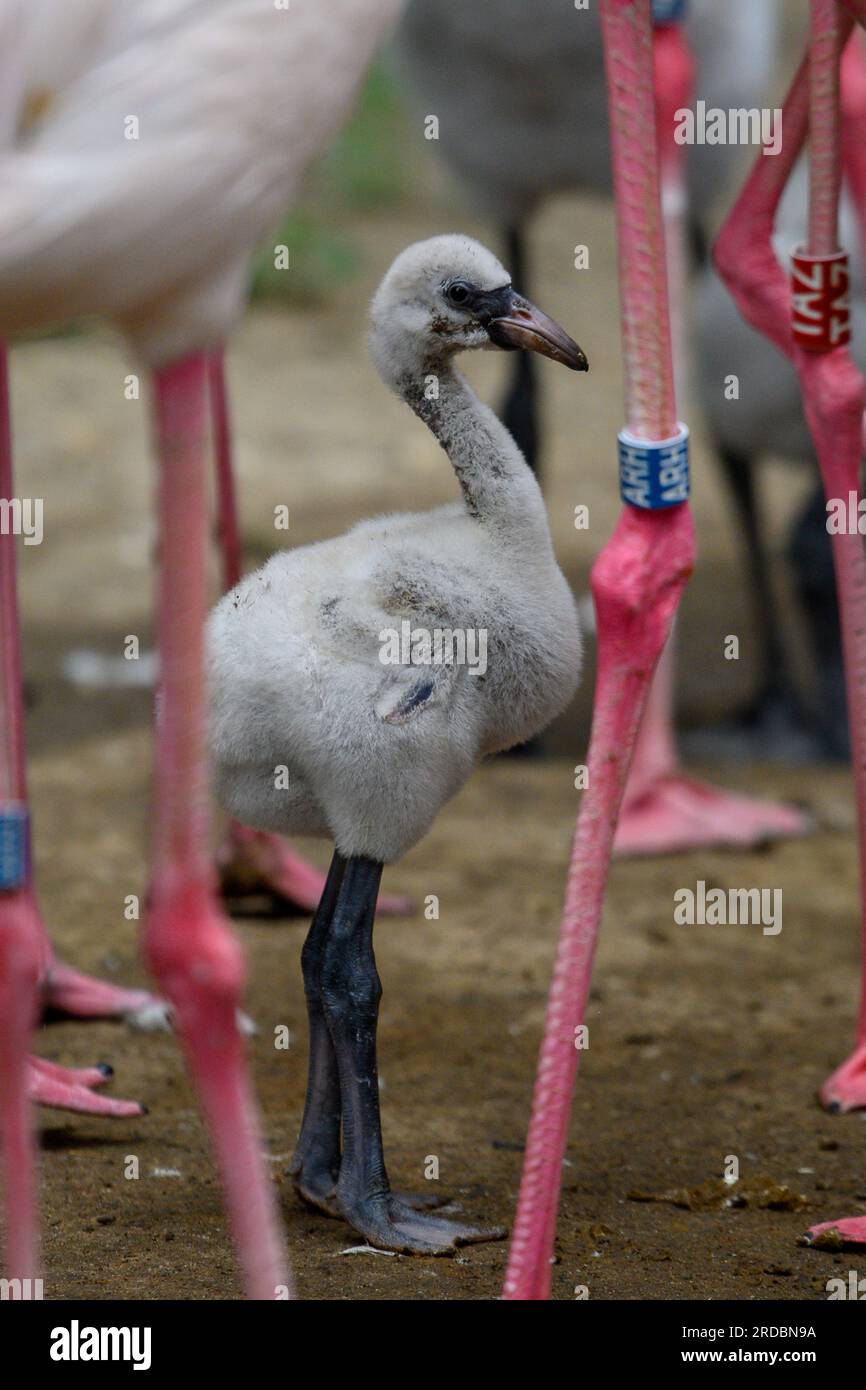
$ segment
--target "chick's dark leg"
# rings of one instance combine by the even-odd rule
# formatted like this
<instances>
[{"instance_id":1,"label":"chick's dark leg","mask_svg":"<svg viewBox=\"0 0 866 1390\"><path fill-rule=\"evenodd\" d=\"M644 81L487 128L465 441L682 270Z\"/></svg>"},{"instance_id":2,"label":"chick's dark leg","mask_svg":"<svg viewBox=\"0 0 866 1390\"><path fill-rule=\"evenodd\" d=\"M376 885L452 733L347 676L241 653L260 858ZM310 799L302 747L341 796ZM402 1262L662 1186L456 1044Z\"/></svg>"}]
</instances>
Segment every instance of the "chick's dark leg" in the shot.
<instances>
[{"instance_id":1,"label":"chick's dark leg","mask_svg":"<svg viewBox=\"0 0 866 1390\"><path fill-rule=\"evenodd\" d=\"M321 966L322 1000L336 1055L341 1094L343 1129L343 1155L336 1191L337 1208L350 1225L377 1247L409 1253L437 1255L451 1253L458 1245L503 1237L505 1231L474 1229L416 1209L391 1191L384 1160L379 1104L376 1039L381 988L373 950L372 935L382 864L357 856L346 861L333 919L325 940Z\"/></svg>"},{"instance_id":2,"label":"chick's dark leg","mask_svg":"<svg viewBox=\"0 0 866 1390\"><path fill-rule=\"evenodd\" d=\"M309 1026L309 1058L307 1093L300 1135L288 1171L302 1200L329 1215L339 1217L341 1213L336 1201L335 1190L341 1163L341 1095L336 1053L325 1011L322 995L322 963L325 944L332 922L347 861L335 852L327 877L323 893L302 950L301 960ZM435 1208L447 1199L437 1190L422 1193L399 1193L400 1201L418 1210Z\"/></svg>"},{"instance_id":3,"label":"chick's dark leg","mask_svg":"<svg viewBox=\"0 0 866 1390\"><path fill-rule=\"evenodd\" d=\"M337 1214L334 1202L334 1192L340 1169L341 1147L340 1141L341 1123L340 1086L335 1054L321 996L321 967L324 944L336 904L346 862L340 855L334 854L321 898L302 950L301 959L309 1027L309 1059L306 1101L299 1139L288 1171L294 1179L296 1190L303 1200L331 1214Z\"/></svg>"}]
</instances>

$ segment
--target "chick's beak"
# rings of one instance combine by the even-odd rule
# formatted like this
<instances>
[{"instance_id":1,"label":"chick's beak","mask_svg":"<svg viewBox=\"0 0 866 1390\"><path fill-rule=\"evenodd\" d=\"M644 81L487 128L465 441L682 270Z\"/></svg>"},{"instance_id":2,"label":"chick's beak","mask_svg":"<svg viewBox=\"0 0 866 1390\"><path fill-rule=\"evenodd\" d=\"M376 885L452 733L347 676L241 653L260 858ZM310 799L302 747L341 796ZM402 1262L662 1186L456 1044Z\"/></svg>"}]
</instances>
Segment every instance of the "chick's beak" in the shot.
<instances>
[{"instance_id":1,"label":"chick's beak","mask_svg":"<svg viewBox=\"0 0 866 1390\"><path fill-rule=\"evenodd\" d=\"M538 353L577 371L588 371L588 361L584 352L559 324L525 298L512 291L506 313L492 319L487 326L489 336L496 345L505 349L521 349Z\"/></svg>"}]
</instances>

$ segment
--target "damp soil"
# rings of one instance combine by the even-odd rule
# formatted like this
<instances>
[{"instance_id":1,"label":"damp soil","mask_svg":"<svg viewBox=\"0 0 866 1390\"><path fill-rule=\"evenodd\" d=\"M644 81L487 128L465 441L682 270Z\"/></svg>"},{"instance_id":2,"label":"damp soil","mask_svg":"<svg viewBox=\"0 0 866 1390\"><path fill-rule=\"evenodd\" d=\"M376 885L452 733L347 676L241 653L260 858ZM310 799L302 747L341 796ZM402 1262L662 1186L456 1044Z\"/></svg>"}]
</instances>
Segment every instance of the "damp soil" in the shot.
<instances>
[{"instance_id":1,"label":"damp soil","mask_svg":"<svg viewBox=\"0 0 866 1390\"><path fill-rule=\"evenodd\" d=\"M808 803L818 822L810 840L753 853L705 853L613 867L566 1161L553 1290L563 1300L585 1285L592 1299L818 1299L838 1272L866 1273L866 1257L803 1249L797 1238L810 1222L866 1212L866 1131L863 1116L833 1117L817 1108L816 1089L852 1043L858 980L858 891L850 777L843 768L788 770L748 765L703 769L727 785ZM80 967L134 983L145 980L124 899L145 889L151 693L133 688L84 688L67 678L69 653L81 647L115 659L129 633L149 644L152 534L144 404L125 401L123 348L101 333L20 347L12 372L21 492L45 498L45 543L21 551L37 877L46 919L64 957ZM511 1222L578 793L572 769L584 760L592 676L591 643L583 692L548 741L546 759L502 759L480 770L423 841L385 880L416 903L410 917L380 921L375 938L384 991L380 1032L383 1121L393 1183L421 1187L435 1157L440 1187L468 1217ZM433 504L455 493L441 453L406 410L383 394L364 355L364 300L395 252L413 238L456 224L483 233L469 218L421 209L359 225L362 273L329 307L299 315L258 310L241 328L230 353L248 557L332 533L376 510ZM237 1298L238 1280L204 1131L174 1038L132 1034L112 1023L47 1025L36 1040L41 1054L72 1065L108 1058L116 1069L113 1091L147 1103L147 1117L121 1122L40 1112L40 1154L47 1298ZM500 1291L508 1248L500 1242L438 1260L344 1252L359 1242L344 1225L299 1207L284 1172L301 1116L307 1051L299 960L305 922L253 916L236 924L249 956L249 1010L259 1026L250 1051L264 1120L264 1143L302 1296L314 1299L494 1299ZM590 377L546 371L547 493L558 551L578 594L617 514L610 445L622 420L610 208L561 200L536 227L536 296L572 329L591 357ZM756 663L735 533L697 428L695 507L702 553L680 622L679 707L686 723L709 720L750 695ZM676 926L673 894L702 878L708 886L782 888L783 931L770 937L754 926ZM769 465L763 476L774 554L808 479ZM733 1155L751 1192L788 1193L786 1200L727 1202L718 1186ZM593 275L560 274L576 237L593 246ZM490 354L473 372L487 398L495 399L501 367ZM273 532L275 505L291 506L290 536ZM724 660L724 638L740 635L740 660ZM573 529L576 505L589 505L589 530ZM273 1046L280 1025L292 1034L287 1051ZM324 864L328 847L313 843L308 851ZM438 919L422 910L435 894Z\"/></svg>"}]
</instances>

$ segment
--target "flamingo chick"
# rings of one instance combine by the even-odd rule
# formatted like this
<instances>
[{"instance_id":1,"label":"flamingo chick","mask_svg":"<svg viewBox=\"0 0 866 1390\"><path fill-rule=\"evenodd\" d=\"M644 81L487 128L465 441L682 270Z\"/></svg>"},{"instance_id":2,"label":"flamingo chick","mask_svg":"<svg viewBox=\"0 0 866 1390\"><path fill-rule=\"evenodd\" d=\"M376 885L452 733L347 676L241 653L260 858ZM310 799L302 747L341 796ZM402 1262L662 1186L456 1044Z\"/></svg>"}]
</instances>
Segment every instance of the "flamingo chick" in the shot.
<instances>
[{"instance_id":1,"label":"flamingo chick","mask_svg":"<svg viewBox=\"0 0 866 1390\"><path fill-rule=\"evenodd\" d=\"M383 1156L377 1082L376 1031L381 989L371 941L382 866L400 858L425 835L442 805L461 788L480 759L531 738L564 709L578 685L581 645L574 599L556 562L541 490L509 432L454 368L454 356L467 349L525 348L582 371L587 357L559 326L513 290L507 273L490 251L464 236L448 235L415 244L398 256L372 302L371 352L382 378L428 426L445 450L460 485L462 500L430 511L369 519L339 538L277 554L222 598L210 619L211 740L218 794L230 813L263 830L327 835L336 844L330 872L301 957L310 1029L310 1060L306 1108L291 1171L303 1199L341 1217L378 1247L420 1254L445 1254L459 1244L502 1237L503 1231L459 1225L422 1210L431 1203L390 1192ZM468 650L486 650L486 662L462 663L453 648L438 661L435 631L465 634ZM393 662L394 636L408 622L413 633L409 660Z\"/></svg>"}]
</instances>

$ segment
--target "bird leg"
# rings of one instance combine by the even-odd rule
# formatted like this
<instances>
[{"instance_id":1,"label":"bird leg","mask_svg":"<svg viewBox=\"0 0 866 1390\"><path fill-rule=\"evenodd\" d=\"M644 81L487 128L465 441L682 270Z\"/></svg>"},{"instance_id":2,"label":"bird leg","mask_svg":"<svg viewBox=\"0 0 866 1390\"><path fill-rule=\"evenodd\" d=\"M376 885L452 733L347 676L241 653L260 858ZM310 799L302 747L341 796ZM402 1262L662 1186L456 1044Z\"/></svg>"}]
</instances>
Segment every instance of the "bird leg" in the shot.
<instances>
[{"instance_id":1,"label":"bird leg","mask_svg":"<svg viewBox=\"0 0 866 1390\"><path fill-rule=\"evenodd\" d=\"M288 1172L293 1177L296 1190L304 1202L334 1217L341 1217L335 1191L341 1164L341 1106L339 1072L336 1053L325 1011L322 993L322 963L325 944L334 913L347 861L335 851L323 894L304 945L301 958L309 1025L309 1060L307 1093L300 1135ZM401 1193L395 1194L403 1204L417 1210L431 1209L444 1204L449 1199L436 1193Z\"/></svg>"},{"instance_id":2,"label":"bird leg","mask_svg":"<svg viewBox=\"0 0 866 1390\"><path fill-rule=\"evenodd\" d=\"M804 834L810 827L809 818L793 807L728 792L681 774L673 733L673 699L674 642L663 654L647 701L623 802L615 844L617 855L667 852L720 845L749 846L771 839ZM655 113L659 144L660 172L675 370L683 373L685 360L684 319L686 252L684 147L675 142L676 112L692 103L693 65L683 24L677 23L655 24L653 35Z\"/></svg>"},{"instance_id":3,"label":"bird leg","mask_svg":"<svg viewBox=\"0 0 866 1390\"><path fill-rule=\"evenodd\" d=\"M747 320L770 337L792 361L800 376L806 416L815 444L826 497L847 499L852 491L859 499L864 397L864 382L843 342L833 347L829 337L822 351L808 351L795 340L791 325L791 290L772 248L773 219L784 188L804 141L811 114L810 207L809 253L829 257L836 250L839 171L838 54L851 29L851 18L824 4L813 15L812 63L804 59L783 107L784 145L777 159L758 158L744 190L721 231L714 254L717 266ZM832 538L842 629L850 738L853 757L861 864L866 854L866 564L860 534L833 534ZM825 1083L820 1096L826 1108L843 1111L866 1105L866 981L865 977L854 1053ZM847 7L866 19L866 7L849 0ZM860 919L866 944L866 898Z\"/></svg>"},{"instance_id":4,"label":"bird leg","mask_svg":"<svg viewBox=\"0 0 866 1390\"><path fill-rule=\"evenodd\" d=\"M669 853L715 846L750 847L775 839L803 835L811 829L811 819L796 807L729 792L684 775L680 767L673 731L673 686L674 644L662 657L646 704L621 809L613 851L619 856ZM654 115L658 137L665 247L667 261L675 371L681 371L686 355L682 344L685 296L686 247L684 147L675 142L676 112L692 105L693 65L682 23L662 23L653 29Z\"/></svg>"},{"instance_id":5,"label":"bird leg","mask_svg":"<svg viewBox=\"0 0 866 1390\"><path fill-rule=\"evenodd\" d=\"M789 547L789 559L795 573L800 603L811 631L811 645L819 676L818 716L827 755L847 761L850 757L839 602L835 578L832 541L826 526L827 516L823 484L820 480L813 496L809 498L794 531ZM840 148L844 179L854 205L860 230L861 255L866 254L866 105L866 57L862 31L857 26L844 47L840 69Z\"/></svg>"},{"instance_id":6,"label":"bird leg","mask_svg":"<svg viewBox=\"0 0 866 1390\"><path fill-rule=\"evenodd\" d=\"M217 484L217 527L222 563L222 584L225 593L235 587L242 577L242 553L236 483L233 461L231 420L226 376L224 348L220 347L211 352L208 358L208 383Z\"/></svg>"},{"instance_id":7,"label":"bird leg","mask_svg":"<svg viewBox=\"0 0 866 1390\"><path fill-rule=\"evenodd\" d=\"M307 1094L299 1139L288 1171L294 1179L296 1190L305 1202L334 1215L339 1214L335 1204L335 1190L340 1171L341 1149L340 1139L341 1115L339 1071L322 998L321 971L324 945L336 905L346 861L335 852L322 895L303 948L301 958L309 1028L309 1057Z\"/></svg>"},{"instance_id":8,"label":"bird leg","mask_svg":"<svg viewBox=\"0 0 866 1390\"><path fill-rule=\"evenodd\" d=\"M4 732L2 797L17 820L26 844L21 883L16 890L14 914L20 928L32 934L39 952L40 1003L44 1012L83 1018L133 1018L160 1005L146 990L130 989L95 979L60 963L55 956L35 894L29 857L29 819L16 567L15 538L11 533L0 536L0 555L2 675L2 725ZM14 480L7 349L0 343L0 496L10 499L14 497Z\"/></svg>"},{"instance_id":9,"label":"bird leg","mask_svg":"<svg viewBox=\"0 0 866 1390\"><path fill-rule=\"evenodd\" d=\"M12 1278L36 1278L39 1273L39 1251L35 1155L30 1098L30 1072L27 1051L37 1012L38 980L41 959L40 944L20 893L5 890L0 896L0 1139L2 1143L2 1170L5 1204L5 1272Z\"/></svg>"},{"instance_id":10,"label":"bird leg","mask_svg":"<svg viewBox=\"0 0 866 1390\"><path fill-rule=\"evenodd\" d=\"M4 1270L10 1278L31 1279L39 1276L39 1229L36 1180L36 1159L31 1108L34 1060L26 1056L38 1011L39 977L45 962L44 934L29 893L29 856L26 811L15 795L21 744L20 653L16 586L15 539L11 532L0 532L0 776L3 888L0 894L0 1164L2 1168L5 1226ZM12 497L11 456L5 350L0 345L0 489L4 498Z\"/></svg>"},{"instance_id":11,"label":"bird leg","mask_svg":"<svg viewBox=\"0 0 866 1390\"><path fill-rule=\"evenodd\" d=\"M217 854L217 866L223 898L236 906L251 898L266 898L274 913L305 913L315 911L325 888L325 876L295 851L284 837L230 821ZM223 348L218 348L208 356L208 383L217 479L217 523L224 590L231 590L242 578L242 552L235 472L233 464L231 420ZM410 910L411 904L403 897L385 897L378 907L387 915L402 915Z\"/></svg>"},{"instance_id":12,"label":"bird leg","mask_svg":"<svg viewBox=\"0 0 866 1390\"><path fill-rule=\"evenodd\" d=\"M308 960L312 982L316 978L311 964L317 959L320 972L321 1003L333 1045L339 1081L343 1147L335 1193L336 1212L376 1247L412 1254L449 1255L460 1245L503 1238L504 1230L473 1227L424 1213L391 1190L384 1162L379 1102L376 1038L381 987L373 951L372 936L382 863L358 856L342 860L336 854L328 884L336 889L336 900L327 933L318 937ZM320 1126L317 1132L333 1145L333 1110L330 1127ZM312 1132L308 1109L305 1121L308 1137ZM314 1072L320 1080L325 1068Z\"/></svg>"},{"instance_id":13,"label":"bird leg","mask_svg":"<svg viewBox=\"0 0 866 1390\"><path fill-rule=\"evenodd\" d=\"M679 479L684 439L676 431L676 410L657 145L654 136L653 42L649 0L600 0L609 101L619 253L621 318L628 428L621 436L621 476L626 504L613 537L598 556L591 577L598 632L597 673L589 751L587 789L582 798L570 860L563 915L534 1090L532 1110L503 1297L508 1300L543 1300L549 1297L555 1232L573 1092L585 1027L584 1021L616 825L644 703L694 559L694 528L688 501L651 495L673 462ZM644 463L651 483L645 498L628 481Z\"/></svg>"},{"instance_id":14,"label":"bird leg","mask_svg":"<svg viewBox=\"0 0 866 1390\"><path fill-rule=\"evenodd\" d=\"M823 1105L832 1111L845 1111L866 1106L866 884L862 883L866 858L866 559L860 534L833 534L832 539L842 622L850 732L859 830L863 901L861 907L863 974L856 1042L852 1055L832 1074L820 1092ZM802 376L807 419L816 443L827 498L847 498L852 493L861 498L861 431L866 392L863 379L844 345L803 364ZM812 164L834 153L838 167L838 124L836 120L836 149L829 153L820 142L813 141ZM813 63L818 20L813 14ZM862 1243L866 1243L866 1219L860 1221ZM861 118L859 136L865 136Z\"/></svg>"},{"instance_id":15,"label":"bird leg","mask_svg":"<svg viewBox=\"0 0 866 1390\"><path fill-rule=\"evenodd\" d=\"M834 282L821 273L818 294L803 293L798 284L792 328L790 288L771 248L774 213L809 126L810 139L810 197L807 254L816 273L838 256L838 203L840 178L839 61L851 27L851 14L866 24L865 0L844 0L848 14L841 14L834 0L812 0L810 53L799 70L783 109L785 147L776 160L759 160L720 234L715 261L746 318L773 339L793 362L800 376L806 417L814 440L827 499L847 499L851 491L859 500L862 436L866 386L847 349L847 313L831 288ZM832 538L841 621L862 875L866 845L866 560L860 535L837 533ZM866 1105L866 980L864 976L855 1052L827 1081L821 1091L822 1104L833 1110L847 1110ZM866 1217L818 1224L807 1235L811 1242L866 1243ZM863 941L866 947L866 894L862 906ZM803 331L818 327L817 341L809 342Z\"/></svg>"},{"instance_id":16,"label":"bird leg","mask_svg":"<svg viewBox=\"0 0 866 1390\"><path fill-rule=\"evenodd\" d=\"M841 89L840 98L841 129L840 136L842 165L845 184L853 204L858 224L861 258L866 257L866 143L863 139L863 128L866 121L866 45L861 29L857 25L845 47L842 57L840 72Z\"/></svg>"},{"instance_id":17,"label":"bird leg","mask_svg":"<svg viewBox=\"0 0 866 1390\"><path fill-rule=\"evenodd\" d=\"M207 603L207 519L205 472L207 363L203 354L197 354L155 373L156 422L160 469L159 505L161 549L159 599L160 689L157 704L157 746L153 819L152 881L144 939L147 958L174 1007L177 1027L208 1124L249 1297L268 1300L285 1296L290 1289L272 1185L264 1167L259 1123L237 1020L245 973L242 951L217 903L208 843L209 818L206 737L204 626Z\"/></svg>"},{"instance_id":18,"label":"bird leg","mask_svg":"<svg viewBox=\"0 0 866 1390\"><path fill-rule=\"evenodd\" d=\"M38 1270L38 1226L31 1102L117 1116L141 1114L139 1105L92 1094L92 1087L104 1084L112 1070L103 1066L76 1073L26 1055L41 1003L55 1004L57 975L67 969L57 964L33 892L30 857L15 537L8 528L0 532L0 1132L6 1215L6 1270L12 1278L36 1277ZM0 496L10 501L14 496L14 487L7 351L0 343ZM104 989L112 1006L139 999L143 992L117 990L68 971L85 985Z\"/></svg>"},{"instance_id":19,"label":"bird leg","mask_svg":"<svg viewBox=\"0 0 866 1390\"><path fill-rule=\"evenodd\" d=\"M531 1120L504 1293L506 1300L540 1300L549 1297L555 1226L572 1097L580 1055L578 1037L584 1024L596 944L619 809L643 707L654 670L670 634L676 607L693 565L694 543L691 510L685 505L663 512L642 514L627 506L615 532L593 566L592 587L598 622L598 666L589 752L587 790L583 796L571 855L562 925L534 1091Z\"/></svg>"}]
</instances>

